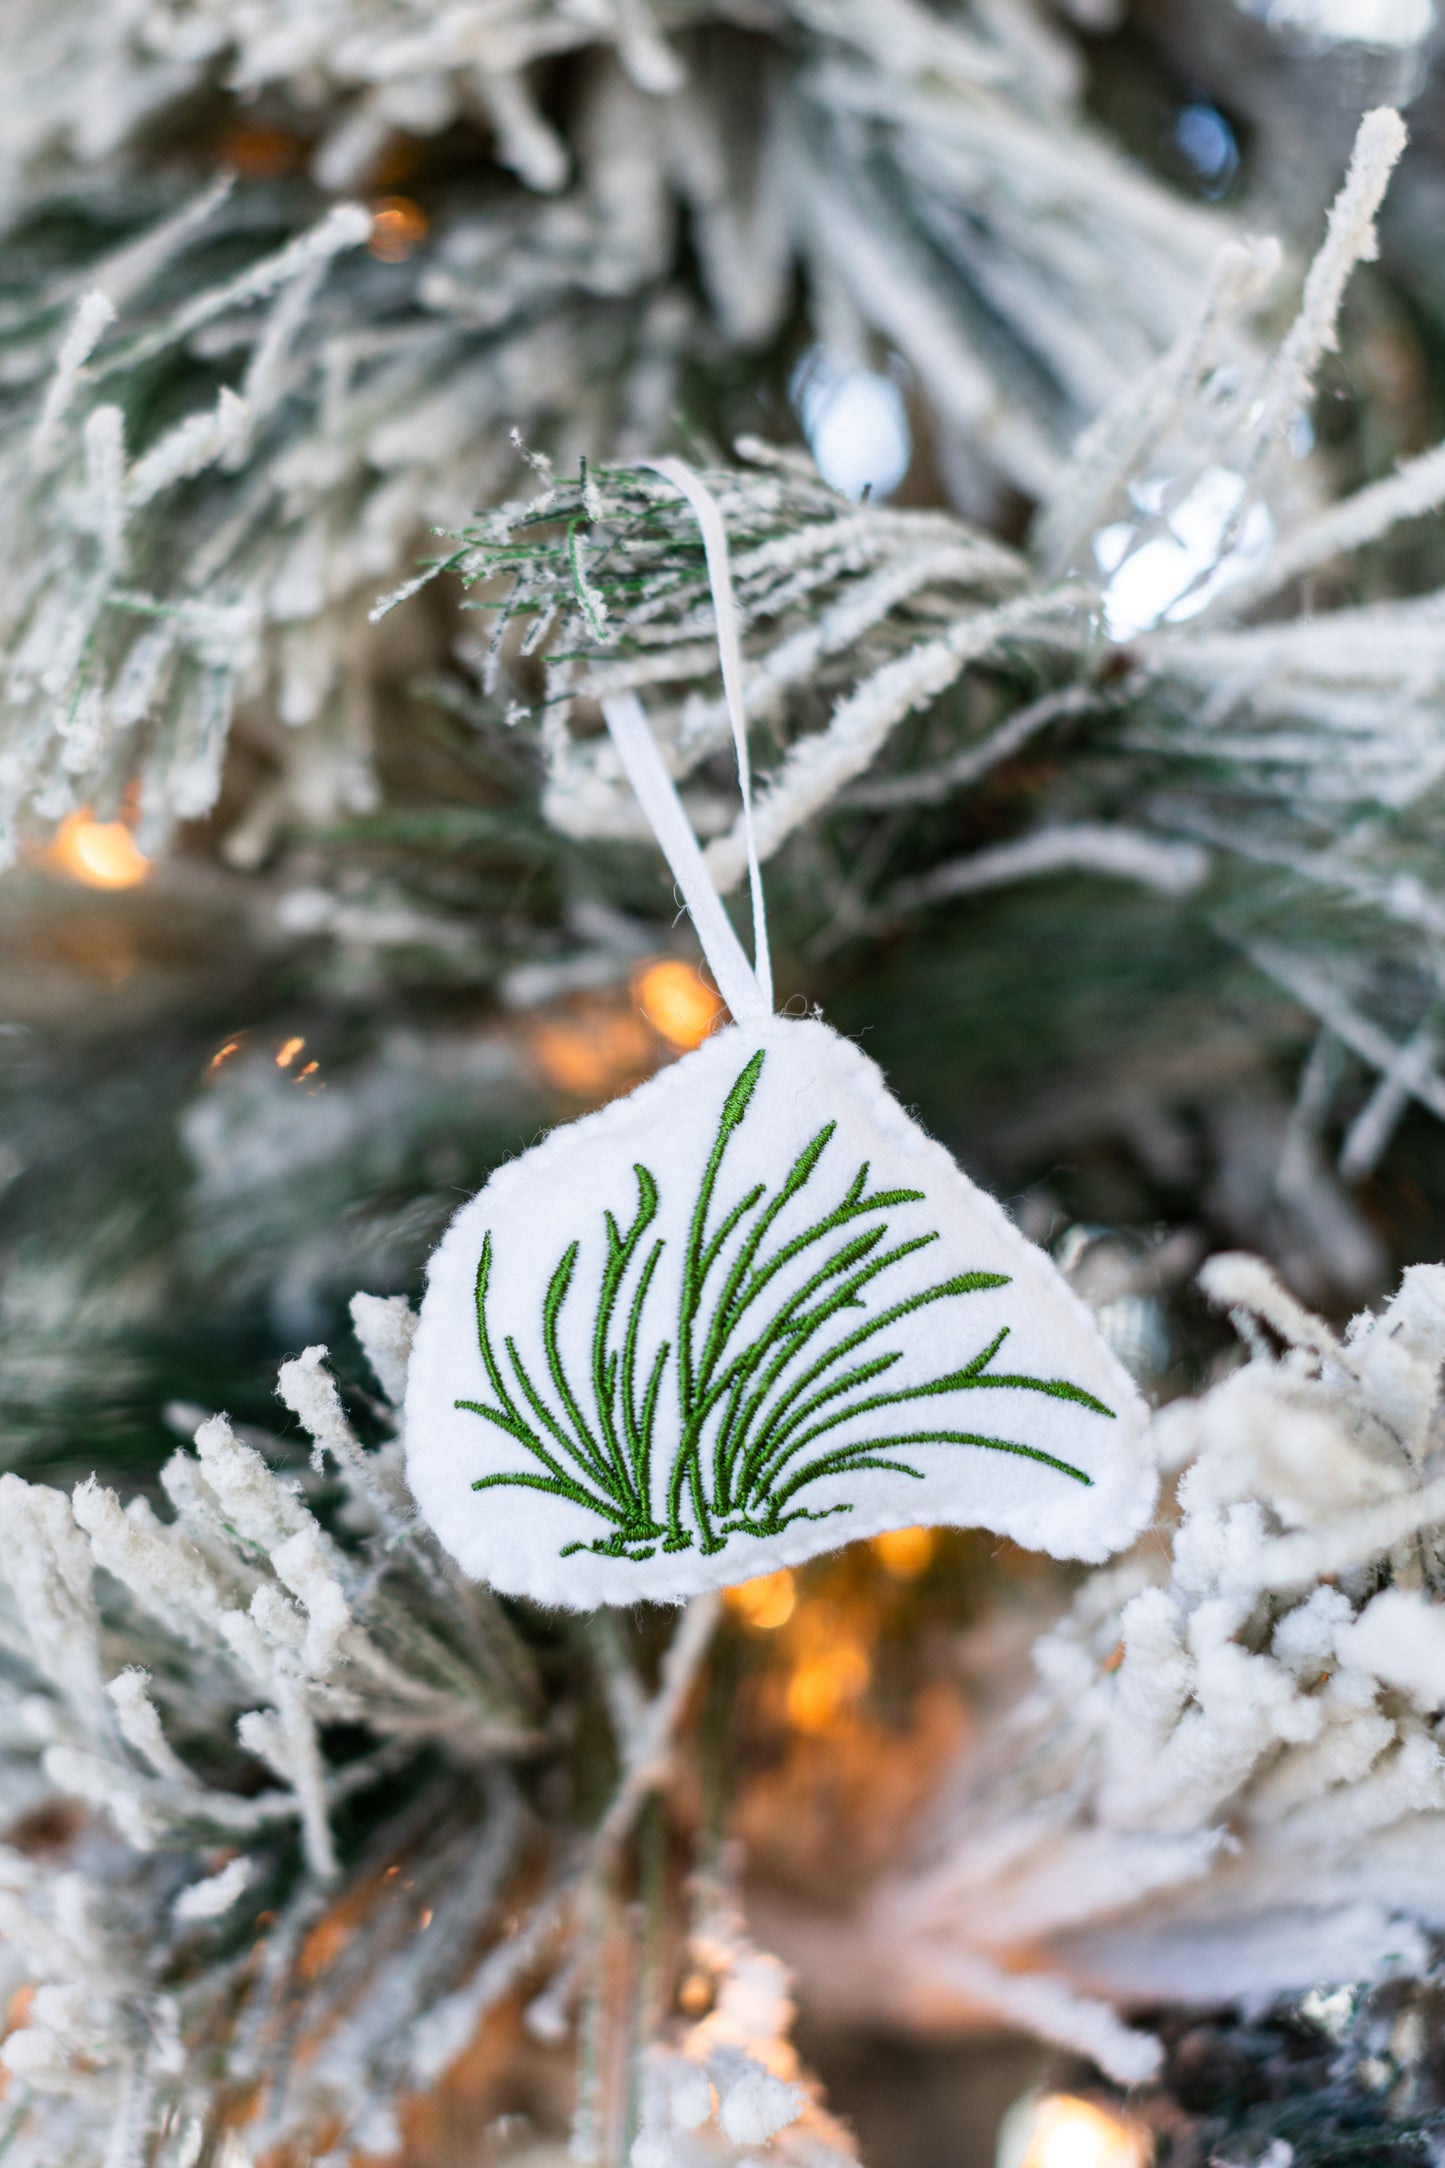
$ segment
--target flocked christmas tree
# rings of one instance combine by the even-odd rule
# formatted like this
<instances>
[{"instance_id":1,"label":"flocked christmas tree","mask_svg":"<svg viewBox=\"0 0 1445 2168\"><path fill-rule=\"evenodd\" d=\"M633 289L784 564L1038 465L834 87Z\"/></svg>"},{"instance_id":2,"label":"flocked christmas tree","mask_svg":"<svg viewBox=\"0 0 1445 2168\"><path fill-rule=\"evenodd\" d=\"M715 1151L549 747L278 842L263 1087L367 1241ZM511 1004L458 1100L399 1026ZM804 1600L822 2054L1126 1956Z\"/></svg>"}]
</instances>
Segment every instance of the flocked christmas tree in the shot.
<instances>
[{"instance_id":1,"label":"flocked christmas tree","mask_svg":"<svg viewBox=\"0 0 1445 2168\"><path fill-rule=\"evenodd\" d=\"M462 0L14 3L0 31L0 848L0 1320L2 2153L25 2168L574 2161L644 2168L990 2159L999 2104L977 2083L941 2141L865 2044L951 2068L947 2043L993 2027L1043 2043L1017 2070L1091 2095L1007 2121L1000 2160L1291 2160L1427 2158L1441 2121L1437 1938L1445 1931L1441 1442L1445 575L1435 211L1428 0L1045 8L1031 0ZM709 566L693 509L646 459L682 452L726 526L780 1009L823 1012L1053 1259L1154 1406L1165 1493L1142 1540L1082 1577L979 1537L907 1526L677 1606L560 1613L468 1581L409 1493L398 1432L425 1261L461 1200L547 1128L617 1098L709 1037L723 1015L602 713L636 694L724 895L748 870ZM544 1468L571 1414L484 1335L492 1430L527 1429ZM760 1527L776 1500L781 1412L738 1498ZM595 1383L645 1406L619 1310ZM646 1267L647 1186L611 1232ZM1061 1379L1038 1367L1002 1382L1051 1406ZM644 1541L683 1546L682 1493ZM604 1463L577 1413L576 1484Z\"/></svg>"}]
</instances>

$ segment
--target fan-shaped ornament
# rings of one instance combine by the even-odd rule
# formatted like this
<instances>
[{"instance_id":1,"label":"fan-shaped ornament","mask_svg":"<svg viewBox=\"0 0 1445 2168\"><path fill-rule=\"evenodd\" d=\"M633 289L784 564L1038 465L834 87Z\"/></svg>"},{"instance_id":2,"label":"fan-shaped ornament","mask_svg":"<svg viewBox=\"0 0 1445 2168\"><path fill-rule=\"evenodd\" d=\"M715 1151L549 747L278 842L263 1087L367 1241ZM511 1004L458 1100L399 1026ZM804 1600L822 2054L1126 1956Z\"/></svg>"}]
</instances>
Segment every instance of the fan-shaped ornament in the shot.
<instances>
[{"instance_id":1,"label":"fan-shaped ornament","mask_svg":"<svg viewBox=\"0 0 1445 2168\"><path fill-rule=\"evenodd\" d=\"M851 1539L921 1522L981 1526L1062 1557L1101 1560L1130 1541L1148 1519L1157 1486L1146 1407L1089 1315L1050 1262L893 1099L877 1066L821 1022L773 1015L759 872L751 857L758 963L750 967L723 910L638 702L626 695L606 704L613 740L689 906L734 1023L623 1099L564 1127L499 1171L456 1216L433 1258L410 1368L406 1408L408 1475L421 1511L467 1572L507 1592L570 1608L683 1598L803 1560ZM746 809L749 787L736 632L721 519L701 484L678 462L658 467L695 505L707 544Z\"/></svg>"}]
</instances>

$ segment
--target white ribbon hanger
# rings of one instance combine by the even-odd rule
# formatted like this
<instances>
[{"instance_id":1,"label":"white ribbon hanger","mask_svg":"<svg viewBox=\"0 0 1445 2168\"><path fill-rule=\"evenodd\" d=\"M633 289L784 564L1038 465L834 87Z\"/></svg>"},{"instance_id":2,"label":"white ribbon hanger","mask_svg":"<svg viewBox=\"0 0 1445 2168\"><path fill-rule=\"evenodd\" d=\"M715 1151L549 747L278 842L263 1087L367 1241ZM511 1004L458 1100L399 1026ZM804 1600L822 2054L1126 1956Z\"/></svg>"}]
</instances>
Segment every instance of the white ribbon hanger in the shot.
<instances>
[{"instance_id":1,"label":"white ribbon hanger","mask_svg":"<svg viewBox=\"0 0 1445 2168\"><path fill-rule=\"evenodd\" d=\"M693 508L702 534L715 615L725 697L733 735L741 793L753 920L754 961L750 964L729 919L675 785L665 765L640 700L630 691L606 697L601 703L604 718L626 774L680 890L717 985L735 1021L743 1022L773 1013L772 973L761 872L754 837L747 725L742 693L742 659L737 605L731 577L726 531L717 502L701 480L679 459L665 458L641 462L672 483Z\"/></svg>"}]
</instances>

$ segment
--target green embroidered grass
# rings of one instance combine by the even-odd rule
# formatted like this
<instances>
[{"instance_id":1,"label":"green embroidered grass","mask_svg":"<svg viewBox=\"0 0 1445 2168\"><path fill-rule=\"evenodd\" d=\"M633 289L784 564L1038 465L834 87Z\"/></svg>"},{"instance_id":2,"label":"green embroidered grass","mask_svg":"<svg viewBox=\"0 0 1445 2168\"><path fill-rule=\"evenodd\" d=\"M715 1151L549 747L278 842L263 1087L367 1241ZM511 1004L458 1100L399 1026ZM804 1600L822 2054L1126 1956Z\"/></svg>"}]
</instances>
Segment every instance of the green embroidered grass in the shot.
<instances>
[{"instance_id":1,"label":"green embroidered grass","mask_svg":"<svg viewBox=\"0 0 1445 2168\"><path fill-rule=\"evenodd\" d=\"M634 1164L638 1207L625 1231L605 1212L606 1256L596 1295L587 1383L573 1384L559 1347L559 1321L573 1286L580 1246L570 1242L549 1281L540 1319L547 1376L534 1378L511 1336L504 1341L510 1386L492 1343L486 1311L494 1248L487 1232L474 1282L478 1343L495 1404L457 1400L524 1448L533 1466L480 1477L472 1488L525 1487L564 1497L604 1523L604 1533L563 1547L637 1559L694 1546L715 1554L735 1535L771 1536L793 1521L850 1512L849 1502L810 1510L802 1495L820 1480L887 1470L921 1480L922 1471L891 1453L941 1443L1025 1456L1087 1486L1087 1473L1032 1446L971 1431L922 1426L849 1441L838 1436L855 1418L961 1391L1017 1388L1068 1400L1108 1418L1114 1411L1077 1385L992 1369L1009 1331L1005 1326L968 1363L921 1385L875 1391L903 1351L875 1349L878 1338L899 1320L934 1303L1009 1284L1008 1276L984 1271L957 1274L878 1309L836 1339L824 1339L829 1325L867 1307L863 1292L939 1236L928 1232L889 1244L889 1212L923 1198L915 1189L869 1191L866 1161L834 1207L794 1234L774 1233L784 1212L812 1183L837 1125L825 1124L801 1151L773 1196L756 1183L713 1223L715 1197L729 1144L744 1121L766 1059L762 1049L753 1055L728 1093L691 1215L675 1331L643 1351L649 1296L666 1242L646 1239L660 1208L657 1182L646 1166ZM670 1367L679 1419L670 1457L663 1466L657 1406ZM780 1291L779 1275L810 1251L820 1260L802 1283Z\"/></svg>"}]
</instances>

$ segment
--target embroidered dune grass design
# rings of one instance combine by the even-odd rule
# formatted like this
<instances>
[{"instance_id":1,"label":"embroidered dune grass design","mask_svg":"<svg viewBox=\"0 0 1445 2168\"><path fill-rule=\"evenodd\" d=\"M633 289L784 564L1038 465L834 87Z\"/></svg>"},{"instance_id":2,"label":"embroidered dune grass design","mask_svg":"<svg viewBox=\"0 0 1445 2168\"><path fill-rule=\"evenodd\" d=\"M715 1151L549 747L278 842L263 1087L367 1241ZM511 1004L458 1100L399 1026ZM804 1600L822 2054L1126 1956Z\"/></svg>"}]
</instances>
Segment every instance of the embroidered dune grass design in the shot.
<instances>
[{"instance_id":1,"label":"embroidered dune grass design","mask_svg":"<svg viewBox=\"0 0 1445 2168\"><path fill-rule=\"evenodd\" d=\"M569 1376L558 1334L576 1274L581 1242L569 1243L549 1280L540 1314L544 1374L534 1375L510 1334L503 1341L506 1375L486 1315L495 1252L490 1231L484 1237L474 1286L478 1345L494 1402L457 1400L525 1450L530 1466L481 1476L472 1489L527 1487L565 1498L604 1525L595 1539L562 1547L636 1559L694 1547L715 1554L735 1536L771 1537L792 1522L851 1512L850 1501L809 1508L803 1495L820 1481L888 1471L921 1480L923 1472L895 1454L924 1446L953 1445L1023 1456L1087 1486L1086 1472L1033 1446L978 1432L929 1425L920 1403L967 1391L1021 1389L1063 1399L1110 1419L1115 1411L1076 1384L994 1369L1010 1328L1004 1327L965 1364L922 1384L878 1390L904 1350L877 1346L891 1327L931 1305L1010 1284L1008 1274L961 1272L873 1309L889 1273L940 1238L933 1231L890 1242L890 1213L924 1198L915 1189L869 1190L870 1163L860 1166L837 1204L792 1233L779 1222L813 1185L837 1126L825 1123L800 1152L773 1196L758 1182L714 1219L727 1148L745 1120L766 1059L759 1049L730 1087L691 1211L677 1313L667 1338L648 1340L648 1311L665 1238L648 1239L661 1205L657 1180L636 1162L637 1209L625 1230L604 1212L606 1247L593 1315L586 1383ZM847 1426L887 1408L882 1435L848 1438ZM669 1374L677 1391L664 1451L658 1407ZM781 1278L800 1259L812 1265L800 1283Z\"/></svg>"}]
</instances>

